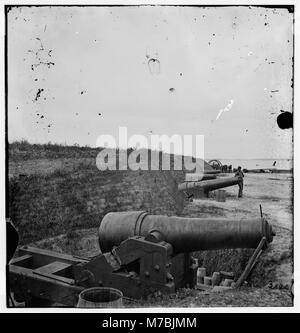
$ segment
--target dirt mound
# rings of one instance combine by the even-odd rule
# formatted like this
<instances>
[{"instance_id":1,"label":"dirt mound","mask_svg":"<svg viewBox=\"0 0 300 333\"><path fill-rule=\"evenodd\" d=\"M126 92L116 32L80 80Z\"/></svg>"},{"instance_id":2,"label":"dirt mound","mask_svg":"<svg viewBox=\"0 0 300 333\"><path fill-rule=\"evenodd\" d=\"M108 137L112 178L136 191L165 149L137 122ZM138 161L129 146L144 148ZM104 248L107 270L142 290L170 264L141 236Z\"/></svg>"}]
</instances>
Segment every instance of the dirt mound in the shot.
<instances>
[{"instance_id":1,"label":"dirt mound","mask_svg":"<svg viewBox=\"0 0 300 333\"><path fill-rule=\"evenodd\" d=\"M276 236L273 241L262 254L253 270L247 280L248 284L254 287L265 287L265 286L278 289L287 289L291 286L293 275L293 255L292 236L291 231L284 228L276 227ZM227 250L208 251L196 252L193 255L198 258L201 266L206 267L208 275L212 275L213 272L223 271L234 272L236 279L241 275L255 249L229 249Z\"/></svg>"},{"instance_id":2,"label":"dirt mound","mask_svg":"<svg viewBox=\"0 0 300 333\"><path fill-rule=\"evenodd\" d=\"M240 289L232 289L222 293L206 292L201 292L197 290L189 289L182 289L171 295L162 295L159 297L150 297L146 300L137 302L130 306L137 307L186 307L190 308L195 307L271 307L291 307L293 304L289 291L285 290L273 290L265 288L244 287Z\"/></svg>"},{"instance_id":3,"label":"dirt mound","mask_svg":"<svg viewBox=\"0 0 300 333\"><path fill-rule=\"evenodd\" d=\"M112 211L129 211L144 210L154 214L177 215L183 208L183 194L177 190L177 182L171 171L99 171L94 164L83 167L79 167L71 173L68 171L60 170L48 175L32 175L9 179L9 215L18 229L22 245L37 240L51 237L78 229L97 227L105 214Z\"/></svg>"},{"instance_id":4,"label":"dirt mound","mask_svg":"<svg viewBox=\"0 0 300 333\"><path fill-rule=\"evenodd\" d=\"M89 258L98 255L100 251L98 240L97 228L91 228L93 229L79 230L75 230L65 234L54 237L31 243L30 246L32 246L57 252L62 253L83 257Z\"/></svg>"}]
</instances>

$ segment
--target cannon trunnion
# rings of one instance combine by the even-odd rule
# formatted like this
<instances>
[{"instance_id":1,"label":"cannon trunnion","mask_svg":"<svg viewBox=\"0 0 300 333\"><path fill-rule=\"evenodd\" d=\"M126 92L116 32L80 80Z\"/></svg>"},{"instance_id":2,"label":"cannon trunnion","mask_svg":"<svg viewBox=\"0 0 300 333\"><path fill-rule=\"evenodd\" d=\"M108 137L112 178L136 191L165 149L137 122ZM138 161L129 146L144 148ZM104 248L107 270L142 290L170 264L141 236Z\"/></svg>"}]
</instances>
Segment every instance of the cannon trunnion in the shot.
<instances>
[{"instance_id":1,"label":"cannon trunnion","mask_svg":"<svg viewBox=\"0 0 300 333\"><path fill-rule=\"evenodd\" d=\"M78 294L85 288L98 286L113 287L121 290L126 297L138 299L156 292L167 293L175 292L180 287L194 287L196 283L197 264L190 254L194 251L231 248L255 248L264 236L266 243L271 243L274 234L271 225L264 219L240 220L169 217L160 215L150 215L144 212L119 212L107 214L100 223L99 232L99 243L102 253L92 258L82 258L34 248L24 247L19 249L19 256L12 260L9 266L9 285L17 300L24 301L29 305L35 300L42 300L46 302L75 307Z\"/></svg>"}]
</instances>

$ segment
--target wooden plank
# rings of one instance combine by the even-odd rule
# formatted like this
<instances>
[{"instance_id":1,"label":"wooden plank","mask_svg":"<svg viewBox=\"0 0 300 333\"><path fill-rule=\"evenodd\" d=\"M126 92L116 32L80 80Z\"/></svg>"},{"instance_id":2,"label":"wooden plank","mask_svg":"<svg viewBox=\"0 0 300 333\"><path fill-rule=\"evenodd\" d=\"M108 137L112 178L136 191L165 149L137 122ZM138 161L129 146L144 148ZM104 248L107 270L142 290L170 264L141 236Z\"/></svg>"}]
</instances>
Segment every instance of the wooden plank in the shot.
<instances>
[{"instance_id":1,"label":"wooden plank","mask_svg":"<svg viewBox=\"0 0 300 333\"><path fill-rule=\"evenodd\" d=\"M56 261L55 261L51 263L40 267L35 269L34 271L36 272L50 274L58 273L58 272L66 269L73 266L72 264Z\"/></svg>"},{"instance_id":2,"label":"wooden plank","mask_svg":"<svg viewBox=\"0 0 300 333\"><path fill-rule=\"evenodd\" d=\"M54 261L58 261L67 263L72 264L76 264L82 262L87 264L88 260L79 259L74 257L75 256L60 253L43 249L42 249L31 247L24 246L19 249L19 254L22 255L28 254L33 256L33 259L35 268L44 265L48 264Z\"/></svg>"},{"instance_id":3,"label":"wooden plank","mask_svg":"<svg viewBox=\"0 0 300 333\"><path fill-rule=\"evenodd\" d=\"M266 237L263 237L255 250L253 254L249 260L245 269L239 278L235 285L236 288L239 288L242 284L247 278L251 270L254 266L257 260L261 253L262 249L266 242Z\"/></svg>"},{"instance_id":4,"label":"wooden plank","mask_svg":"<svg viewBox=\"0 0 300 333\"><path fill-rule=\"evenodd\" d=\"M26 264L27 267L29 265L31 260L32 260L32 255L28 254L26 254L12 259L11 260L9 263L11 265L16 265L21 266Z\"/></svg>"},{"instance_id":5,"label":"wooden plank","mask_svg":"<svg viewBox=\"0 0 300 333\"><path fill-rule=\"evenodd\" d=\"M74 285L72 285L66 280L70 280L75 281L71 279L68 279L53 275L50 277L42 275L35 274L33 270L13 265L9 265L9 277L8 282L10 287L12 291L17 291L22 290L22 287L26 286L28 293L32 296L44 299L48 299L53 303L57 302L69 306L76 306L78 294L85 288ZM59 278L59 280L53 279L53 277Z\"/></svg>"},{"instance_id":6,"label":"wooden plank","mask_svg":"<svg viewBox=\"0 0 300 333\"><path fill-rule=\"evenodd\" d=\"M74 285L75 283L74 279L72 279L49 273L40 272L35 270L33 270L32 273L39 276L44 277L57 281L65 283L70 285Z\"/></svg>"},{"instance_id":7,"label":"wooden plank","mask_svg":"<svg viewBox=\"0 0 300 333\"><path fill-rule=\"evenodd\" d=\"M61 282L62 284L75 285L75 280L57 275L46 273L38 272L38 271L27 268L22 267L13 265L9 265L9 274L13 274L18 275L23 277L27 277L35 280L40 279L47 279L48 282L52 282L56 283Z\"/></svg>"}]
</instances>

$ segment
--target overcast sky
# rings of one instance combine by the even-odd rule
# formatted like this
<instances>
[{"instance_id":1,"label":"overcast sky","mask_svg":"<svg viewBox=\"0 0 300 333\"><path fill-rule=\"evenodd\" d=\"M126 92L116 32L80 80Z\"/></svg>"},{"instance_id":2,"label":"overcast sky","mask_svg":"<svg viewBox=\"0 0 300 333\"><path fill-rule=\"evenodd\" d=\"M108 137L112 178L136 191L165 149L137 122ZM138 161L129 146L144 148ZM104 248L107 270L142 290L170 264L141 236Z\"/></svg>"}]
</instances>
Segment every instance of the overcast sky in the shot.
<instances>
[{"instance_id":1,"label":"overcast sky","mask_svg":"<svg viewBox=\"0 0 300 333\"><path fill-rule=\"evenodd\" d=\"M25 7L12 9L8 15L8 131L9 141L24 139L34 143L52 142L95 146L98 136L102 134L111 134L117 137L119 126L127 126L129 134L204 135L205 156L219 158L291 158L292 130L282 130L277 127L276 119L281 110L292 111L292 94L293 16L285 9L270 9L251 7L217 7L211 8L155 6L150 7Z\"/></svg>"}]
</instances>

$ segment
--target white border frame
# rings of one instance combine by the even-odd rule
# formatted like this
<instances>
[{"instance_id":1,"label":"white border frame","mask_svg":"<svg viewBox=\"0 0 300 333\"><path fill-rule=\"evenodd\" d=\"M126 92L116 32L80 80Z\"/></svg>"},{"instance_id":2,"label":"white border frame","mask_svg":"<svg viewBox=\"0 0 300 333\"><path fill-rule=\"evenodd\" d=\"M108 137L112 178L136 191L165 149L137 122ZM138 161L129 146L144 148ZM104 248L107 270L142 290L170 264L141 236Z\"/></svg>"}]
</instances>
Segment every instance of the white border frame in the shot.
<instances>
[{"instance_id":1,"label":"white border frame","mask_svg":"<svg viewBox=\"0 0 300 333\"><path fill-rule=\"evenodd\" d=\"M34 312L39 313L109 313L111 314L116 313L163 313L169 312L176 313L220 313L247 312L251 313L256 312L260 313L281 312L300 312L300 248L297 244L296 240L300 240L300 227L297 223L298 220L300 224L299 206L295 205L294 210L294 277L295 281L294 288L294 307L240 307L230 308L226 307L200 308L163 308L111 309L92 309L36 308L34 310L29 308L6 308L6 278L5 274L6 256L6 233L5 214L5 200L1 200L0 213L0 242L1 246L0 253L0 312L9 313L30 313ZM238 1L234 0L228 1L224 0L212 1L185 1L175 0L159 1L155 0L141 1L120 0L102 1L89 0L89 2L70 0L66 2L49 0L45 1L28 0L10 1L9 0L2 4L0 15L0 45L1 50L0 57L1 66L0 83L1 90L0 139L0 148L1 154L0 171L1 175L0 198L5 198L5 107L5 90L4 79L5 75L4 60L4 43L5 21L4 5L59 5L148 5L217 5L295 5L294 22L294 91L295 92L298 85L299 75L299 61L298 57L299 51L299 40L300 4L298 8L296 1L290 1L266 0L259 3L255 1ZM300 202L299 190L297 180L300 172L299 163L299 148L295 143L300 141L300 125L298 121L298 115L294 111L294 202ZM294 92L294 105L294 110L299 110L299 98Z\"/></svg>"}]
</instances>

